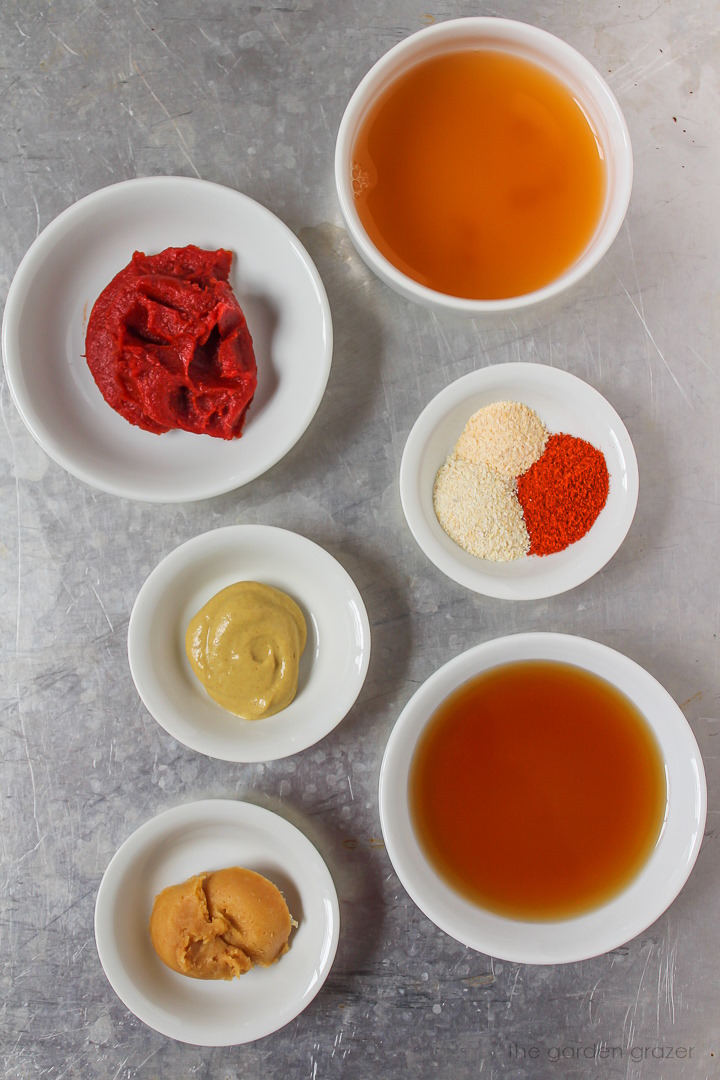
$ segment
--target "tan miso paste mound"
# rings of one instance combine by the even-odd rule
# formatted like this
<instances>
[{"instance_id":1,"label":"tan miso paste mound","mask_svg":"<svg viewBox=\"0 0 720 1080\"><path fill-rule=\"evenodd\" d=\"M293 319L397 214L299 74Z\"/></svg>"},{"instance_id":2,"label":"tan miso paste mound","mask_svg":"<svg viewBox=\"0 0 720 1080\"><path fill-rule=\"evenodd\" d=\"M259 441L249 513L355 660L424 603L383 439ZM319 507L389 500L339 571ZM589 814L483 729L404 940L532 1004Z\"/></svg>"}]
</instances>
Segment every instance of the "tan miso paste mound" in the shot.
<instances>
[{"instance_id":1,"label":"tan miso paste mound","mask_svg":"<svg viewBox=\"0 0 720 1080\"><path fill-rule=\"evenodd\" d=\"M173 970L189 977L207 980L229 980L244 974L256 965L269 966L288 950L288 939L294 923L282 894L274 884L256 872L237 866L194 876L180 884L168 887L156 896L150 920L150 935L154 949L162 961Z\"/></svg>"}]
</instances>

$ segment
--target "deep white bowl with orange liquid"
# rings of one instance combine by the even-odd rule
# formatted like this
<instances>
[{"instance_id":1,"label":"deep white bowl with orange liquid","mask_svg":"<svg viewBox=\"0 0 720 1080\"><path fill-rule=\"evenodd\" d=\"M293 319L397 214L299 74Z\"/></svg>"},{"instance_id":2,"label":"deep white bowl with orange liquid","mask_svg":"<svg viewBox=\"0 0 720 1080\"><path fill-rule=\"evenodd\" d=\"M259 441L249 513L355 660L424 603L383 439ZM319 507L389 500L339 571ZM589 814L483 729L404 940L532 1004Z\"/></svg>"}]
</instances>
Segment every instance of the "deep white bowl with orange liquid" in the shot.
<instances>
[{"instance_id":1,"label":"deep white bowl with orange liquid","mask_svg":"<svg viewBox=\"0 0 720 1080\"><path fill-rule=\"evenodd\" d=\"M356 249L373 271L395 291L426 306L468 316L514 310L558 295L593 269L611 245L624 221L632 186L632 154L628 128L614 95L594 67L569 44L531 25L504 19L479 17L453 20L427 27L395 46L372 67L351 97L341 122L336 143L335 177L342 214Z\"/></svg>"},{"instance_id":2,"label":"deep white bowl with orange liquid","mask_svg":"<svg viewBox=\"0 0 720 1080\"><path fill-rule=\"evenodd\" d=\"M579 962L620 947L652 925L678 896L692 871L703 840L707 811L707 787L703 763L695 737L679 706L656 679L629 657L590 639L555 633L521 633L487 641L451 658L420 686L399 716L387 742L379 779L379 814L387 852L399 880L413 901L437 927L471 949L514 963L555 964ZM414 806L413 777L416 754L430 725L453 695L479 677L499 672L504 666L528 663L569 665L577 673L601 680L626 699L647 725L664 775L665 805L661 828L651 851L621 888L608 889L605 898L572 914L519 914L469 898L428 850ZM551 839L565 879L554 884L567 900L581 880L581 861L592 866L596 845L584 827L569 845L559 835L580 825L579 806L570 794L575 783L579 792L592 775L610 792L634 788L633 771L626 762L599 712L598 737L585 745L586 760L561 761L566 746L555 740L540 716L552 698L536 699L525 718L500 706L499 721L510 724L517 738L513 764L499 770L506 783L483 822L473 809L477 792L499 764L488 740L486 756L475 754L459 724L444 737L469 759L470 785L459 775L452 791L442 785L444 748L436 755L439 769L433 782L458 822L458 834L468 830L495 831L506 847L506 866L519 891L530 882L520 848L506 831L514 824L529 835L551 807L561 825ZM519 734L534 722L549 741L545 766ZM490 891L503 869L497 862L479 865ZM577 735L591 722L588 714L578 713L566 742L577 745ZM476 716L481 729L490 730L486 717ZM552 700L568 703L563 692ZM608 754L604 766L597 754Z\"/></svg>"}]
</instances>

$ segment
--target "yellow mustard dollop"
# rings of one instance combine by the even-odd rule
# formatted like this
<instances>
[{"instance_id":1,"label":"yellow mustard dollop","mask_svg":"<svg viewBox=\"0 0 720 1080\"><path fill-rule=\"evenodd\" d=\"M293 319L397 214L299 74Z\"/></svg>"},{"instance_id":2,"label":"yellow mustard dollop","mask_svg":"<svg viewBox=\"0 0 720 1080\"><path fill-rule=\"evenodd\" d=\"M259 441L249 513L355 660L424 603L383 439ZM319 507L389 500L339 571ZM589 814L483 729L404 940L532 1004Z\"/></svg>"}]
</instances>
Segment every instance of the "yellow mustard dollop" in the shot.
<instances>
[{"instance_id":1,"label":"yellow mustard dollop","mask_svg":"<svg viewBox=\"0 0 720 1080\"><path fill-rule=\"evenodd\" d=\"M242 581L229 586L213 596L191 620L186 633L186 652L193 670L209 695L225 709L245 719L254 720L273 715L288 706L297 692L299 662L307 640L306 622L298 604L281 590L253 581Z\"/></svg>"}]
</instances>

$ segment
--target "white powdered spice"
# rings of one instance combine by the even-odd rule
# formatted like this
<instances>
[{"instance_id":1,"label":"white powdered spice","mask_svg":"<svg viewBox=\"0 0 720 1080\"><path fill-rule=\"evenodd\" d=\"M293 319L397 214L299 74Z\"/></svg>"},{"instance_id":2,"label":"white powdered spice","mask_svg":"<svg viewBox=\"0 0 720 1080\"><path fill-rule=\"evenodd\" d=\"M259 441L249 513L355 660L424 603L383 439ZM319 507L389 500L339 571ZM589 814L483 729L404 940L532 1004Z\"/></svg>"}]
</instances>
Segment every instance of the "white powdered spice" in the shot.
<instances>
[{"instance_id":1,"label":"white powdered spice","mask_svg":"<svg viewBox=\"0 0 720 1080\"><path fill-rule=\"evenodd\" d=\"M459 457L475 464L483 463L506 477L516 478L524 473L541 456L548 438L548 431L540 417L527 405L512 401L502 401L493 403L477 411L468 421L455 446L455 452Z\"/></svg>"},{"instance_id":2,"label":"white powdered spice","mask_svg":"<svg viewBox=\"0 0 720 1080\"><path fill-rule=\"evenodd\" d=\"M528 553L530 542L521 506L517 498L515 480L500 474L483 463L477 464L462 459L454 451L437 473L433 491L433 502L436 515L441 526L451 539L472 555L497 562L510 561L519 558Z\"/></svg>"}]
</instances>

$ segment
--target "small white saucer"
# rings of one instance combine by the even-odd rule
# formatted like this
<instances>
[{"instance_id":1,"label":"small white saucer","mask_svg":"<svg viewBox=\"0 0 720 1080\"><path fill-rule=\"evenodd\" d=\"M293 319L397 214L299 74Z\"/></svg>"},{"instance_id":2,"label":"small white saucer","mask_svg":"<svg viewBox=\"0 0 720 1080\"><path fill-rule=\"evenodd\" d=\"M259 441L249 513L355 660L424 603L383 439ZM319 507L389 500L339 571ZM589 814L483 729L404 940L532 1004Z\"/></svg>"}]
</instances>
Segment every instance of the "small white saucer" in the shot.
<instances>
[{"instance_id":1,"label":"small white saucer","mask_svg":"<svg viewBox=\"0 0 720 1080\"><path fill-rule=\"evenodd\" d=\"M128 626L128 655L133 679L146 708L169 734L196 751L224 760L250 762L274 760L302 751L329 733L346 715L358 696L367 672L370 652L370 628L365 606L351 577L329 553L308 539L287 530L261 525L239 525L218 529L193 538L170 553L151 573L138 594ZM185 633L190 620L218 590L241 580L255 580L285 591L300 607L307 622L308 640L301 660L297 695L288 707L273 716L255 721L244 720L225 710L209 697L191 669L185 650Z\"/></svg>"},{"instance_id":2,"label":"small white saucer","mask_svg":"<svg viewBox=\"0 0 720 1080\"><path fill-rule=\"evenodd\" d=\"M435 566L454 581L478 593L503 599L526 600L548 597L576 587L599 571L618 550L632 523L638 498L638 466L631 439L620 417L599 392L575 376L563 370L532 363L509 363L476 370L447 386L423 410L409 434L400 465L400 493L406 520L419 546ZM586 536L562 551L548 556L529 556L510 562L492 562L471 555L454 542L441 528L433 508L433 487L436 473L452 450L469 417L480 408L503 399L522 402L536 411L551 433L565 433L585 439L603 452L611 479L607 503Z\"/></svg>"},{"instance_id":3,"label":"small white saucer","mask_svg":"<svg viewBox=\"0 0 720 1080\"><path fill-rule=\"evenodd\" d=\"M233 1045L253 1041L280 1029L305 1009L321 988L332 966L339 936L339 906L332 878L317 850L295 826L270 811L248 803L219 800L209 800L176 807L146 822L122 844L105 871L97 896L95 912L95 934L99 958L109 982L124 1004L145 1024L172 1039L203 1046ZM263 874L281 890L298 927L291 932L289 952L270 968L256 968L233 982L207 982L180 975L167 968L154 952L149 933L149 920L155 896L163 889L201 872L239 865Z\"/></svg>"},{"instance_id":4,"label":"small white saucer","mask_svg":"<svg viewBox=\"0 0 720 1080\"><path fill-rule=\"evenodd\" d=\"M67 471L96 488L127 498L158 502L182 502L207 498L242 486L268 470L292 448L310 423L323 396L330 370L333 337L330 311L324 287L312 260L292 232L268 210L237 191L197 179L182 177L152 177L126 181L92 193L65 210L43 230L24 257L11 284L3 316L2 349L8 384L21 417L40 446ZM192 243L206 249L228 248L234 254L230 282L244 312L253 339L258 369L258 386L241 438L229 441L180 431L154 435L130 424L105 402L85 362L85 333L92 306L103 289L130 260L135 250L151 253Z\"/></svg>"}]
</instances>

